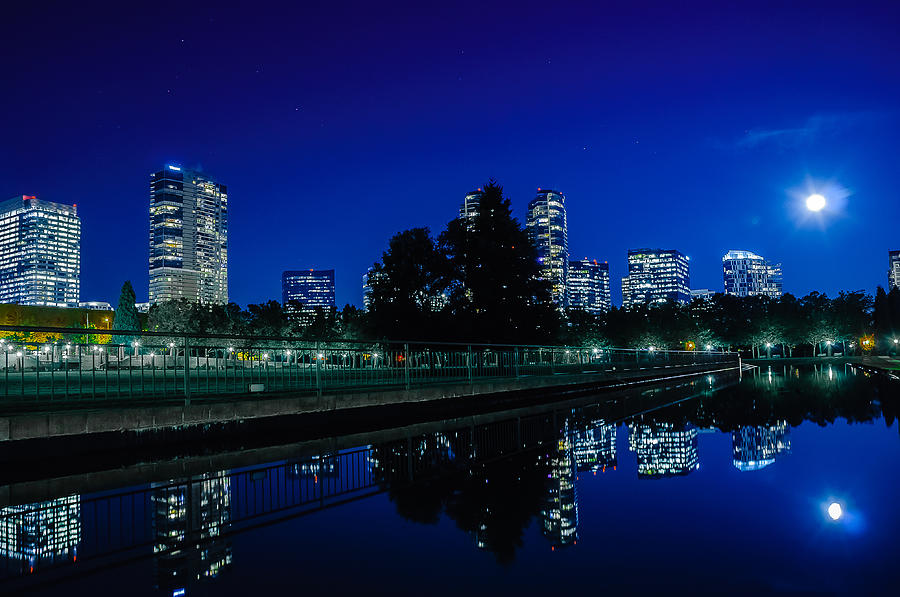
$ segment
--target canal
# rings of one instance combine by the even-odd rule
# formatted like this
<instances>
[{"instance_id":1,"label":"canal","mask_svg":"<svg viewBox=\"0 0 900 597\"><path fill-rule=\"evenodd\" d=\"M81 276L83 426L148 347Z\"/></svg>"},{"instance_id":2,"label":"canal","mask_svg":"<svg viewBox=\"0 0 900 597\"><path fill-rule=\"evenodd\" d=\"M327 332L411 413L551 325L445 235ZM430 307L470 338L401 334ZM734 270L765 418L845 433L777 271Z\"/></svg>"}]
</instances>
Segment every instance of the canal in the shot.
<instances>
[{"instance_id":1,"label":"canal","mask_svg":"<svg viewBox=\"0 0 900 597\"><path fill-rule=\"evenodd\" d=\"M246 446L237 438L232 446L187 450L177 457L129 459L67 472L36 461L30 474L0 480L0 594L76 595L101 593L168 596L320 593L419 594L549 593L574 589L603 593L688 592L757 594L771 592L892 593L900 534L900 382L843 365L767 366L732 375L703 376L591 398L332 437L298 436L293 444Z\"/></svg>"}]
</instances>

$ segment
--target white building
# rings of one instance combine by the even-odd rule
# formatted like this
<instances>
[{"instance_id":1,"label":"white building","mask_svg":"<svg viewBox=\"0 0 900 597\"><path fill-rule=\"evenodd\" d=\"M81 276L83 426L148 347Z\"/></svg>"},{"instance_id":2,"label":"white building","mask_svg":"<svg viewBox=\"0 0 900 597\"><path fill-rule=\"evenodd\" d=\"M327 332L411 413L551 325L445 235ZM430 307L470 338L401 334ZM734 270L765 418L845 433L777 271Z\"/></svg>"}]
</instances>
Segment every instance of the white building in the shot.
<instances>
[{"instance_id":1,"label":"white building","mask_svg":"<svg viewBox=\"0 0 900 597\"><path fill-rule=\"evenodd\" d=\"M777 298L782 297L782 269L780 263L771 263L764 258L749 251L733 250L723 255L723 273L725 293L741 297L762 295Z\"/></svg>"},{"instance_id":2,"label":"white building","mask_svg":"<svg viewBox=\"0 0 900 597\"><path fill-rule=\"evenodd\" d=\"M0 303L62 307L78 307L80 295L80 254L81 224L76 205L67 205L40 200L33 196L22 195L0 203Z\"/></svg>"}]
</instances>

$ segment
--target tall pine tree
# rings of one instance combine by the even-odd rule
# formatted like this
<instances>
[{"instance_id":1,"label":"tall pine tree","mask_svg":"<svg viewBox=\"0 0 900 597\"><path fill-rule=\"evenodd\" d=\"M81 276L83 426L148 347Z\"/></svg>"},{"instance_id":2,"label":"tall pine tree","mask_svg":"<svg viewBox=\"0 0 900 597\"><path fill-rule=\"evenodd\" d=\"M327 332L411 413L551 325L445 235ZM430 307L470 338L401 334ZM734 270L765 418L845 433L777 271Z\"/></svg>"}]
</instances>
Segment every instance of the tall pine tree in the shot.
<instances>
[{"instance_id":1,"label":"tall pine tree","mask_svg":"<svg viewBox=\"0 0 900 597\"><path fill-rule=\"evenodd\" d=\"M121 289L112 328L114 330L125 330L129 331L140 330L141 326L136 306L136 296L132 285L130 281L125 281ZM112 336L112 343L117 344L130 345L135 337L116 334Z\"/></svg>"}]
</instances>

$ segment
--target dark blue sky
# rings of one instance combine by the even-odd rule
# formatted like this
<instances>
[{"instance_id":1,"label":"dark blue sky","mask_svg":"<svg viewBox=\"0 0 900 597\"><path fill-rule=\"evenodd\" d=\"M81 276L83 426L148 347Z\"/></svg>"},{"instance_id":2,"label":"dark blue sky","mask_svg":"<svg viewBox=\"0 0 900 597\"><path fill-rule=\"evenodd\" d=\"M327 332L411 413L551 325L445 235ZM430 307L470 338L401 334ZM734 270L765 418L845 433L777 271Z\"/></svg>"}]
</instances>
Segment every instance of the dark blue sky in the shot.
<instances>
[{"instance_id":1,"label":"dark blue sky","mask_svg":"<svg viewBox=\"0 0 900 597\"><path fill-rule=\"evenodd\" d=\"M504 185L520 219L536 187L558 188L568 195L570 253L610 261L614 302L618 302L627 248L646 246L677 248L692 257L692 287L721 289L721 255L729 249L747 249L784 262L785 290L800 295L812 290L873 289L886 283L886 252L900 247L898 185L900 114L900 8L896 3L546 2L534 3L296 3L286 7L258 2L238 10L220 4L78 5L5 7L0 40L3 89L0 99L0 197L31 193L52 201L77 202L83 222L82 299L116 301L122 280L131 278L141 301L147 296L148 175L168 162L204 169L230 187L230 296L240 304L280 298L280 273L288 268L335 268L338 303L361 303L361 276L397 230L424 224L438 232L455 214L463 194L493 176ZM793 194L809 187L835 197L821 222L800 216Z\"/></svg>"}]
</instances>

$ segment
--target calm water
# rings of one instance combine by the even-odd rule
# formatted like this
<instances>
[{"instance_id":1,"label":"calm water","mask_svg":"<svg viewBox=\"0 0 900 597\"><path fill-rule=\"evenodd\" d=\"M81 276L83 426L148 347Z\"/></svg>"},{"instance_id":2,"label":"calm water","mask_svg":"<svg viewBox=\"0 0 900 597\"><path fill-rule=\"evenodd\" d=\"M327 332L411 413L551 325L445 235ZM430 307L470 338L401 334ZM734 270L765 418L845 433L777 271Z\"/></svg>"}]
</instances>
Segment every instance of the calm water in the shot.
<instances>
[{"instance_id":1,"label":"calm water","mask_svg":"<svg viewBox=\"0 0 900 597\"><path fill-rule=\"evenodd\" d=\"M742 380L710 377L666 389L643 390L616 401L505 413L427 425L383 434L378 443L316 452L298 444L297 457L172 479L138 478L129 486L88 493L74 481L58 485L64 495L45 494L39 502L6 506L0 513L0 593L172 595L221 595L326 593L475 594L504 591L548 594L574 589L601 593L670 592L748 593L775 592L894 593L900 545L900 439L897 420L900 382L865 375L843 367L778 368L745 374ZM13 504L22 487L11 487L7 504ZM842 511L835 521L827 509L836 502Z\"/></svg>"}]
</instances>

